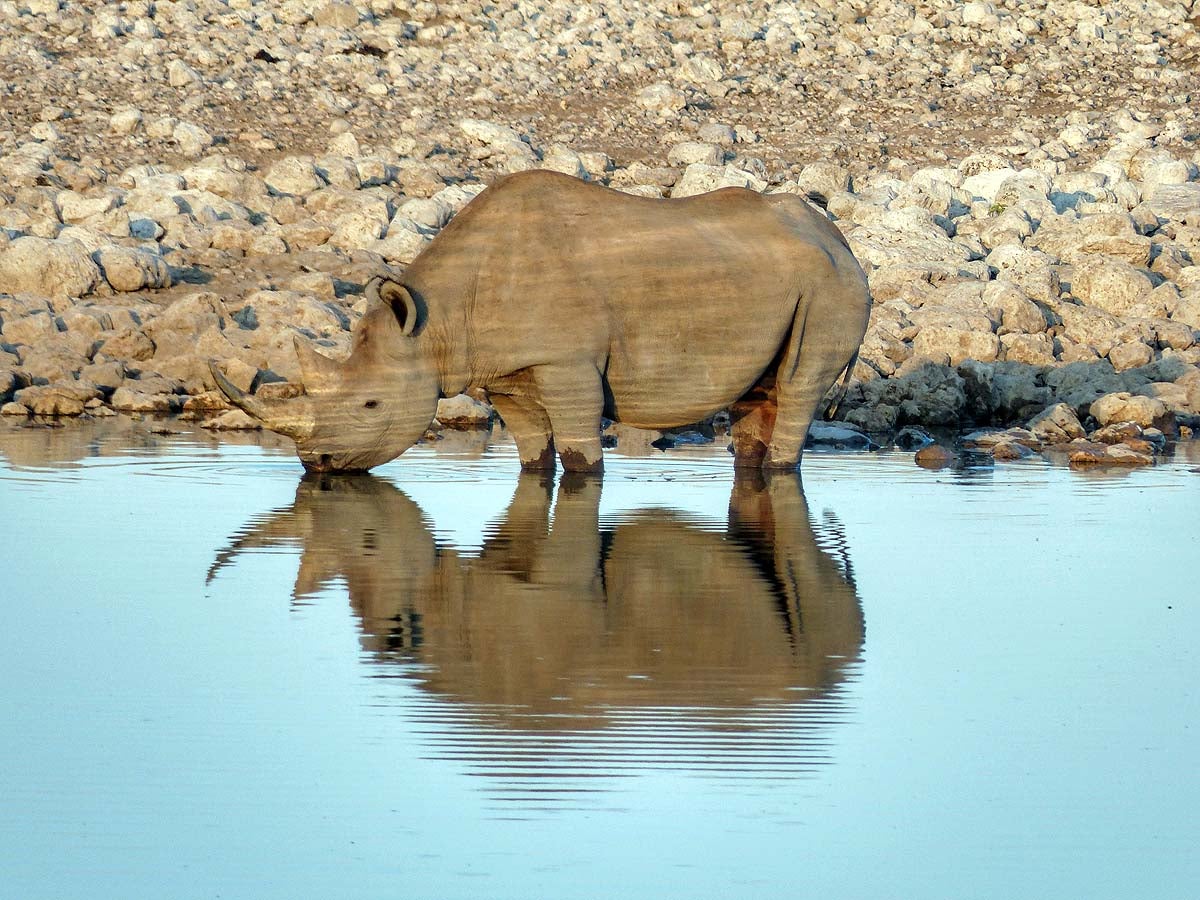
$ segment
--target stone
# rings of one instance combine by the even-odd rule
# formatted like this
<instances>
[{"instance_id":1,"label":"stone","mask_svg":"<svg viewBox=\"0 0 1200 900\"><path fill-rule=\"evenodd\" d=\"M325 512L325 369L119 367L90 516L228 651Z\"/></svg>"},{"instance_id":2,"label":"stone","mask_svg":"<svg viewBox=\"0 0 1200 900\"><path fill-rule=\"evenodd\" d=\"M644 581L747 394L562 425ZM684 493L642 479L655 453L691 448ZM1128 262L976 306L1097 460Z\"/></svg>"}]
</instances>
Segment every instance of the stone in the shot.
<instances>
[{"instance_id":1,"label":"stone","mask_svg":"<svg viewBox=\"0 0 1200 900\"><path fill-rule=\"evenodd\" d=\"M430 237L418 231L391 227L385 237L372 245L370 249L391 263L406 264L411 262L425 247L430 241Z\"/></svg>"},{"instance_id":2,"label":"stone","mask_svg":"<svg viewBox=\"0 0 1200 900\"><path fill-rule=\"evenodd\" d=\"M1149 364L1154 358L1154 351L1145 344L1137 341L1132 341L1115 345L1110 350L1107 355L1115 370L1119 372Z\"/></svg>"},{"instance_id":3,"label":"stone","mask_svg":"<svg viewBox=\"0 0 1200 900\"><path fill-rule=\"evenodd\" d=\"M203 344L205 337L211 333L220 337L225 311L218 295L207 292L198 292L176 300L156 317L148 322L143 328L144 333L153 343L155 357L161 358L194 355Z\"/></svg>"},{"instance_id":4,"label":"stone","mask_svg":"<svg viewBox=\"0 0 1200 900\"><path fill-rule=\"evenodd\" d=\"M483 144L495 146L508 146L521 142L521 136L516 130L498 123L483 120L471 119L464 119L459 122L459 127L466 135Z\"/></svg>"},{"instance_id":5,"label":"stone","mask_svg":"<svg viewBox=\"0 0 1200 900\"><path fill-rule=\"evenodd\" d=\"M671 195L674 198L688 197L726 187L742 187L758 191L765 190L766 183L752 174L732 165L712 166L699 163L694 163L687 166L683 174L672 188Z\"/></svg>"},{"instance_id":6,"label":"stone","mask_svg":"<svg viewBox=\"0 0 1200 900\"><path fill-rule=\"evenodd\" d=\"M1144 207L1156 217L1165 221L1180 223L1193 223L1200 222L1200 183L1188 183L1186 184L1160 184L1154 188L1143 202Z\"/></svg>"},{"instance_id":7,"label":"stone","mask_svg":"<svg viewBox=\"0 0 1200 900\"><path fill-rule=\"evenodd\" d=\"M432 198L416 198L408 200L402 204L395 215L426 229L438 230L447 225L454 214L454 209L440 197ZM389 229L395 225L389 225Z\"/></svg>"},{"instance_id":8,"label":"stone","mask_svg":"<svg viewBox=\"0 0 1200 900\"><path fill-rule=\"evenodd\" d=\"M1057 362L1054 353L1054 340L1047 334L1030 334L1006 333L999 337L1002 348L1002 358L1007 361L1018 362L1033 366L1053 366Z\"/></svg>"},{"instance_id":9,"label":"stone","mask_svg":"<svg viewBox=\"0 0 1200 900\"><path fill-rule=\"evenodd\" d=\"M1028 428L1038 440L1048 444L1061 444L1085 436L1085 431L1073 408L1065 403L1057 403L1041 412L1029 422Z\"/></svg>"},{"instance_id":10,"label":"stone","mask_svg":"<svg viewBox=\"0 0 1200 900\"><path fill-rule=\"evenodd\" d=\"M21 383L15 371L10 368L0 369L0 403L10 401Z\"/></svg>"},{"instance_id":11,"label":"stone","mask_svg":"<svg viewBox=\"0 0 1200 900\"><path fill-rule=\"evenodd\" d=\"M173 129L172 136L182 154L190 158L198 158L214 144L214 138L207 130L200 126L189 122L180 122Z\"/></svg>"},{"instance_id":12,"label":"stone","mask_svg":"<svg viewBox=\"0 0 1200 900\"><path fill-rule=\"evenodd\" d=\"M1154 460L1152 455L1140 452L1132 448L1117 444L1110 446L1101 451L1090 449L1073 451L1069 457L1069 465L1074 468L1085 468L1093 466L1137 466L1152 465Z\"/></svg>"},{"instance_id":13,"label":"stone","mask_svg":"<svg viewBox=\"0 0 1200 900\"><path fill-rule=\"evenodd\" d=\"M1010 461L1028 458L1033 455L1033 451L1023 444L1010 440L1004 440L993 445L991 453L992 457L997 460Z\"/></svg>"},{"instance_id":14,"label":"stone","mask_svg":"<svg viewBox=\"0 0 1200 900\"><path fill-rule=\"evenodd\" d=\"M686 96L681 90L663 82L657 82L642 89L636 94L634 99L638 106L651 112L659 114L673 114L685 108L687 103Z\"/></svg>"},{"instance_id":15,"label":"stone","mask_svg":"<svg viewBox=\"0 0 1200 900\"><path fill-rule=\"evenodd\" d=\"M65 223L70 224L77 223L108 212L116 206L116 197L110 193L89 197L70 190L60 192L55 199L59 212L60 219Z\"/></svg>"},{"instance_id":16,"label":"stone","mask_svg":"<svg viewBox=\"0 0 1200 900\"><path fill-rule=\"evenodd\" d=\"M1039 307L1015 284L1002 281L987 282L981 293L981 302L988 307L999 307L1002 317L996 332L1000 336L1010 333L1037 335L1044 332L1047 326L1046 318Z\"/></svg>"},{"instance_id":17,"label":"stone","mask_svg":"<svg viewBox=\"0 0 1200 900\"><path fill-rule=\"evenodd\" d=\"M1165 317L1166 311L1161 306L1151 307L1146 303L1155 286L1147 273L1125 262L1102 256L1092 256L1082 260L1075 266L1071 281L1071 293L1087 306L1098 308L1120 317L1135 316L1147 318Z\"/></svg>"},{"instance_id":18,"label":"stone","mask_svg":"<svg viewBox=\"0 0 1200 900\"><path fill-rule=\"evenodd\" d=\"M1081 217L1061 216L1043 220L1037 230L1025 244L1031 248L1040 250L1066 263L1076 263L1093 256L1106 256L1120 260L1134 267L1143 268L1149 265L1152 241L1136 232L1134 219L1126 213L1100 213Z\"/></svg>"},{"instance_id":19,"label":"stone","mask_svg":"<svg viewBox=\"0 0 1200 900\"><path fill-rule=\"evenodd\" d=\"M101 348L105 354L115 359L134 361L143 361L151 359L155 352L155 344L142 330L133 328L126 328L103 334Z\"/></svg>"},{"instance_id":20,"label":"stone","mask_svg":"<svg viewBox=\"0 0 1200 900\"><path fill-rule=\"evenodd\" d=\"M218 364L223 373L229 380L233 384L245 393L252 393L256 382L259 376L259 370L237 358L233 357L221 360Z\"/></svg>"},{"instance_id":21,"label":"stone","mask_svg":"<svg viewBox=\"0 0 1200 900\"><path fill-rule=\"evenodd\" d=\"M315 336L326 337L332 334L348 332L351 323L345 313L334 304L292 291L276 291L265 290L254 292L245 297L243 306L232 313L230 318L238 325L235 333L240 339L261 345L262 340L273 340L291 328L301 329ZM211 323L210 315L217 315L218 309L214 306L206 308L203 314L205 323Z\"/></svg>"},{"instance_id":22,"label":"stone","mask_svg":"<svg viewBox=\"0 0 1200 900\"><path fill-rule=\"evenodd\" d=\"M989 202L995 202L1002 187L1010 177L1017 175L1017 171L1008 166L999 168L976 172L964 178L962 182L962 188L976 198Z\"/></svg>"},{"instance_id":23,"label":"stone","mask_svg":"<svg viewBox=\"0 0 1200 900\"><path fill-rule=\"evenodd\" d=\"M948 361L950 365L955 366L967 359L973 359L983 362L993 361L999 357L1000 343L997 337L989 331L970 331L947 326L924 326L913 341L913 354L931 359Z\"/></svg>"},{"instance_id":24,"label":"stone","mask_svg":"<svg viewBox=\"0 0 1200 900\"><path fill-rule=\"evenodd\" d=\"M83 415L87 401L98 398L100 393L95 386L85 382L70 381L53 383L49 385L28 387L16 392L14 399L36 415L52 417L71 417Z\"/></svg>"},{"instance_id":25,"label":"stone","mask_svg":"<svg viewBox=\"0 0 1200 900\"><path fill-rule=\"evenodd\" d=\"M805 446L831 447L840 449L868 450L872 445L870 439L859 429L845 424L817 421L812 423Z\"/></svg>"},{"instance_id":26,"label":"stone","mask_svg":"<svg viewBox=\"0 0 1200 900\"><path fill-rule=\"evenodd\" d=\"M348 251L371 248L382 238L388 226L385 210L377 211L365 209L347 212L338 217L331 223L333 231L327 242L332 246Z\"/></svg>"},{"instance_id":27,"label":"stone","mask_svg":"<svg viewBox=\"0 0 1200 900\"><path fill-rule=\"evenodd\" d=\"M1129 421L1124 421L1111 424L1095 430L1088 436L1088 440L1094 443L1109 445L1127 442L1131 440L1140 440L1144 433L1143 428L1136 423Z\"/></svg>"},{"instance_id":28,"label":"stone","mask_svg":"<svg viewBox=\"0 0 1200 900\"><path fill-rule=\"evenodd\" d=\"M1136 395L1123 391L1104 395L1091 404L1089 411L1093 418L1102 426L1118 422L1132 422L1145 428L1154 427L1171 434L1174 430L1174 416L1167 409L1163 402L1154 398Z\"/></svg>"},{"instance_id":29,"label":"stone","mask_svg":"<svg viewBox=\"0 0 1200 900\"><path fill-rule=\"evenodd\" d=\"M1077 306L1063 303L1058 309L1064 325L1062 335L1074 342L1091 347L1096 354L1106 356L1113 346L1127 336L1127 332L1116 317L1104 311L1083 306Z\"/></svg>"},{"instance_id":30,"label":"stone","mask_svg":"<svg viewBox=\"0 0 1200 900\"><path fill-rule=\"evenodd\" d=\"M167 67L169 85L176 88L199 86L202 82L202 77L182 59L175 59Z\"/></svg>"},{"instance_id":31,"label":"stone","mask_svg":"<svg viewBox=\"0 0 1200 900\"><path fill-rule=\"evenodd\" d=\"M91 292L100 281L101 274L85 247L78 242L50 240L35 236L23 236L12 240L0 253L0 283L8 293L26 291L51 298L82 297Z\"/></svg>"},{"instance_id":32,"label":"stone","mask_svg":"<svg viewBox=\"0 0 1200 900\"><path fill-rule=\"evenodd\" d=\"M934 443L934 439L926 430L912 426L905 426L896 435L894 441L896 447L902 450L915 451Z\"/></svg>"},{"instance_id":33,"label":"stone","mask_svg":"<svg viewBox=\"0 0 1200 900\"><path fill-rule=\"evenodd\" d=\"M143 250L119 246L110 246L97 251L94 256L107 283L117 292L132 292L147 289L163 289L171 286L170 269L160 256Z\"/></svg>"},{"instance_id":34,"label":"stone","mask_svg":"<svg viewBox=\"0 0 1200 900\"><path fill-rule=\"evenodd\" d=\"M207 419L200 423L200 427L211 430L220 431L249 431L262 430L262 424L240 409L231 409L215 417Z\"/></svg>"},{"instance_id":35,"label":"stone","mask_svg":"<svg viewBox=\"0 0 1200 900\"><path fill-rule=\"evenodd\" d=\"M286 194L303 197L323 188L326 184L319 174L313 161L309 158L287 157L273 164L267 172L264 180L269 189L275 194Z\"/></svg>"},{"instance_id":36,"label":"stone","mask_svg":"<svg viewBox=\"0 0 1200 900\"><path fill-rule=\"evenodd\" d=\"M143 121L143 115L141 111L135 108L124 108L116 111L109 117L109 130L115 134L122 135L129 135L135 132Z\"/></svg>"},{"instance_id":37,"label":"stone","mask_svg":"<svg viewBox=\"0 0 1200 900\"><path fill-rule=\"evenodd\" d=\"M198 416L213 412L225 411L232 408L222 393L218 390L207 390L190 396L183 402L183 413L194 416Z\"/></svg>"},{"instance_id":38,"label":"stone","mask_svg":"<svg viewBox=\"0 0 1200 900\"><path fill-rule=\"evenodd\" d=\"M1016 285L1032 300L1053 306L1059 302L1061 287L1058 271L1053 265L1051 258L1044 253L1010 245L1006 245L989 254L986 261L997 270L996 279L1002 282L1010 282Z\"/></svg>"},{"instance_id":39,"label":"stone","mask_svg":"<svg viewBox=\"0 0 1200 900\"><path fill-rule=\"evenodd\" d=\"M933 444L922 448L915 453L914 462L920 467L935 470L946 468L954 462L954 454L946 448L937 444Z\"/></svg>"},{"instance_id":40,"label":"stone","mask_svg":"<svg viewBox=\"0 0 1200 900\"><path fill-rule=\"evenodd\" d=\"M805 165L797 177L797 181L805 193L828 205L829 199L841 192L848 192L851 187L850 173L844 166L828 161L821 161Z\"/></svg>"},{"instance_id":41,"label":"stone","mask_svg":"<svg viewBox=\"0 0 1200 900\"><path fill-rule=\"evenodd\" d=\"M860 261L871 266L961 264L970 260L974 254L966 247L953 241L929 219L918 226L909 213L925 212L910 208L896 212L907 214L903 217L886 214L877 224L865 225L850 231L847 237L849 244Z\"/></svg>"},{"instance_id":42,"label":"stone","mask_svg":"<svg viewBox=\"0 0 1200 900\"><path fill-rule=\"evenodd\" d=\"M1045 374L1045 383L1053 390L1055 401L1065 403L1073 409L1080 418L1088 414L1092 404L1105 394L1124 390L1124 385L1108 360L1071 362Z\"/></svg>"},{"instance_id":43,"label":"stone","mask_svg":"<svg viewBox=\"0 0 1200 900\"><path fill-rule=\"evenodd\" d=\"M121 387L114 392L109 402L113 409L132 412L167 414L179 411L182 407L182 399L173 394L149 393L139 391L126 387Z\"/></svg>"},{"instance_id":44,"label":"stone","mask_svg":"<svg viewBox=\"0 0 1200 900\"><path fill-rule=\"evenodd\" d=\"M481 429L489 427L494 412L490 406L464 394L438 400L436 419L445 428L466 430L473 429Z\"/></svg>"},{"instance_id":45,"label":"stone","mask_svg":"<svg viewBox=\"0 0 1200 900\"><path fill-rule=\"evenodd\" d=\"M684 167L694 164L700 164L708 166L720 166L724 161L724 153L719 147L712 144L690 141L685 141L675 145L668 151L667 160L670 165Z\"/></svg>"},{"instance_id":46,"label":"stone","mask_svg":"<svg viewBox=\"0 0 1200 900\"><path fill-rule=\"evenodd\" d=\"M360 15L355 6L349 3L337 2L332 2L318 6L313 13L313 18L317 25L328 28L343 29L354 29L360 21Z\"/></svg>"},{"instance_id":47,"label":"stone","mask_svg":"<svg viewBox=\"0 0 1200 900\"><path fill-rule=\"evenodd\" d=\"M55 317L48 311L36 311L24 316L5 315L0 326L0 335L7 344L18 345L37 346L56 337L60 333Z\"/></svg>"}]
</instances>

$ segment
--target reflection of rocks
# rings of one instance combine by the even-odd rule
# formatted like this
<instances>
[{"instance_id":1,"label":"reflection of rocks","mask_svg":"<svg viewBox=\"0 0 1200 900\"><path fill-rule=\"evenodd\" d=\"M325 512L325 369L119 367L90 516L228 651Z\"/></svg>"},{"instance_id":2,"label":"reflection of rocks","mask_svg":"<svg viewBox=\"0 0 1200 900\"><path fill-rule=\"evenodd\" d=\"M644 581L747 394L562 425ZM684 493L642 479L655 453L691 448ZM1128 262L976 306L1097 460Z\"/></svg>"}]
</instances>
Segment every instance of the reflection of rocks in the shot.
<instances>
[{"instance_id":1,"label":"reflection of rocks","mask_svg":"<svg viewBox=\"0 0 1200 900\"><path fill-rule=\"evenodd\" d=\"M184 430L191 441L212 447L214 440L202 431L190 430L188 425L172 420L170 429L163 429L161 423L134 420L124 416L113 416L102 421L91 421L87 427L51 427L53 419L28 420L22 418L0 417L0 463L19 469L69 468L86 460L110 457L128 458L133 454L150 457L180 452L179 432ZM290 442L270 434L255 434L251 436L222 435L222 444L239 443L279 450Z\"/></svg>"},{"instance_id":2,"label":"reflection of rocks","mask_svg":"<svg viewBox=\"0 0 1200 900\"><path fill-rule=\"evenodd\" d=\"M308 597L336 579L344 582L361 627L363 647L377 663L395 663L428 692L470 712L471 718L502 729L570 737L647 711L671 709L673 714L646 726L668 731L682 724L736 731L771 730L770 715L797 709L808 699L833 697L862 648L863 621L838 528L822 527L842 555L836 562L818 543L797 478L735 483L724 529L671 510L640 511L603 525L599 519L600 481L564 480L553 503L553 485L534 475L522 476L505 518L489 531L478 557L437 545L419 508L398 489L374 478L331 478L301 482L294 505L249 530L216 560L214 573L243 548L299 543L302 553L294 597Z\"/></svg>"}]
</instances>

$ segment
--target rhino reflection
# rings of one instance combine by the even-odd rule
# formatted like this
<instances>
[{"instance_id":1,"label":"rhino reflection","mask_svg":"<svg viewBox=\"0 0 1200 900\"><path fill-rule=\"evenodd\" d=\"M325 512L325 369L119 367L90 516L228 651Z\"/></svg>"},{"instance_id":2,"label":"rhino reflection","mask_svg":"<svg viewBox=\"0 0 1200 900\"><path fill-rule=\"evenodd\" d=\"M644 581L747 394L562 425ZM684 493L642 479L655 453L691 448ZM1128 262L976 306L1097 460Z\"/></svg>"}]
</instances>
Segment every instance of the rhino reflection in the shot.
<instances>
[{"instance_id":1,"label":"rhino reflection","mask_svg":"<svg viewBox=\"0 0 1200 900\"><path fill-rule=\"evenodd\" d=\"M523 475L504 519L490 531L477 557L437 545L419 507L395 486L369 477L310 477L300 483L294 505L246 534L216 562L216 569L242 547L298 541L303 549L294 598L303 599L335 579L343 579L361 626L363 647L378 661L395 661L435 696L451 698L491 725L535 732L602 727L622 711L668 707L703 710L704 725L716 728L754 708L794 704L835 689L862 648L863 620L843 549L838 563L818 545L797 476L737 480L723 528L671 510L642 511L608 524L599 522L600 480L566 475L553 503L553 483L540 475ZM822 529L837 542L836 526Z\"/></svg>"}]
</instances>

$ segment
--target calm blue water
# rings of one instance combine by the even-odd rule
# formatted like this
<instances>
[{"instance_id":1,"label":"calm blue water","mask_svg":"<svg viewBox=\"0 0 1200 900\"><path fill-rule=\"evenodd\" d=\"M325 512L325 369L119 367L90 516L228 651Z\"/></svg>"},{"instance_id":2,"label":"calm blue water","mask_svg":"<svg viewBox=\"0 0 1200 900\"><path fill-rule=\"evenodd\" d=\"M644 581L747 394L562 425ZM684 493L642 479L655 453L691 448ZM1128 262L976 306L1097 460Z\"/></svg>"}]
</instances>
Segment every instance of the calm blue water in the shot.
<instances>
[{"instance_id":1,"label":"calm blue water","mask_svg":"<svg viewBox=\"0 0 1200 900\"><path fill-rule=\"evenodd\" d=\"M518 475L513 448L460 437L412 451L371 478L305 481L286 447L216 441L200 432L162 436L126 422L34 431L0 423L0 505L7 538L0 547L0 896L17 898L226 897L635 898L639 897L1054 898L1191 897L1200 878L1197 763L1200 518L1200 452L1192 445L1152 471L1078 474L1037 460L962 471L925 472L906 454L808 454L803 478L737 483L720 447L637 458L609 455L606 480L544 484Z\"/></svg>"}]
</instances>

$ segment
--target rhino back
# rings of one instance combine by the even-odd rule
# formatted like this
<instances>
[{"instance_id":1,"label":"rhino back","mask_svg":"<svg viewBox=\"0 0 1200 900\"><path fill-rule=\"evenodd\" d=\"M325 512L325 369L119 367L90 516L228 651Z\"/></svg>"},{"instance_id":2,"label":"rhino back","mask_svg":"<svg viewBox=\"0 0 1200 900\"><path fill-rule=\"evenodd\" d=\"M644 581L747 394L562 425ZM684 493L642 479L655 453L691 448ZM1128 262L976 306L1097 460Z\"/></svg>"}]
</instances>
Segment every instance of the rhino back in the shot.
<instances>
[{"instance_id":1,"label":"rhino back","mask_svg":"<svg viewBox=\"0 0 1200 900\"><path fill-rule=\"evenodd\" d=\"M414 263L404 278L426 294L431 310L458 324L470 358L471 382L485 386L489 380L530 366L591 361L606 375L618 417L630 423L657 426L689 423L736 400L763 375L785 340L807 279L831 268L830 245L845 247L790 206L782 216L768 198L738 188L671 202L635 197L552 173L530 172L503 179L471 203Z\"/></svg>"}]
</instances>

